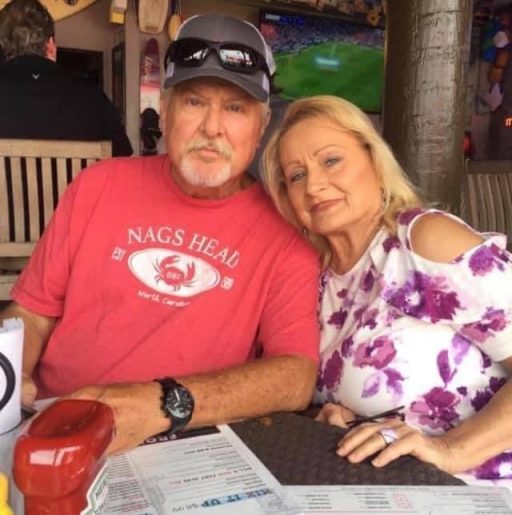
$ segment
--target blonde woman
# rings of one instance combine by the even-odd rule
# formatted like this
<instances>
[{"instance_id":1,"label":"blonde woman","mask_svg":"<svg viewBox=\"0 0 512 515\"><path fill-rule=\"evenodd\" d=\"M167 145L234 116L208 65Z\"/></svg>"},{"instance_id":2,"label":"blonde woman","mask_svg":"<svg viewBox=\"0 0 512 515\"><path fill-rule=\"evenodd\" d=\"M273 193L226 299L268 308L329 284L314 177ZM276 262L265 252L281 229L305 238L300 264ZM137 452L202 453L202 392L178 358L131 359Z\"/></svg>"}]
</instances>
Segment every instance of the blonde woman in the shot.
<instances>
[{"instance_id":1,"label":"blonde woman","mask_svg":"<svg viewBox=\"0 0 512 515\"><path fill-rule=\"evenodd\" d=\"M282 125L270 141L264 153L264 180L279 212L302 232L319 252L324 268L320 281L321 359L315 401L323 406L318 419L352 429L339 442L337 453L355 463L371 456L373 465L380 467L407 453L451 473L471 470L478 478L512 477L512 410L512 386L509 380L512 368L512 257L505 249L505 237L497 234L479 234L453 215L424 207L392 153L364 113L350 103L337 97L321 96L297 101L288 108ZM374 418L385 411L401 412L401 417Z\"/></svg>"}]
</instances>

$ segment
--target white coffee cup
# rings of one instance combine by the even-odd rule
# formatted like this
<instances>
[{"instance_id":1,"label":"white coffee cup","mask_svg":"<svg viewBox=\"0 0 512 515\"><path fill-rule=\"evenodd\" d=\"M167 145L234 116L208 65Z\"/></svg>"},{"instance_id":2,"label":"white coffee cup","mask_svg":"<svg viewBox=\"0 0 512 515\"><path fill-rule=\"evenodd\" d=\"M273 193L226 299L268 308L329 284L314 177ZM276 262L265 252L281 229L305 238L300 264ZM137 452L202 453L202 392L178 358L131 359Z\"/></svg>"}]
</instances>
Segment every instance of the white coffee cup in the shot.
<instances>
[{"instance_id":1,"label":"white coffee cup","mask_svg":"<svg viewBox=\"0 0 512 515\"><path fill-rule=\"evenodd\" d=\"M21 392L23 337L24 335L22 319L17 318L5 319L0 327L0 434L5 433L15 428L21 421Z\"/></svg>"}]
</instances>

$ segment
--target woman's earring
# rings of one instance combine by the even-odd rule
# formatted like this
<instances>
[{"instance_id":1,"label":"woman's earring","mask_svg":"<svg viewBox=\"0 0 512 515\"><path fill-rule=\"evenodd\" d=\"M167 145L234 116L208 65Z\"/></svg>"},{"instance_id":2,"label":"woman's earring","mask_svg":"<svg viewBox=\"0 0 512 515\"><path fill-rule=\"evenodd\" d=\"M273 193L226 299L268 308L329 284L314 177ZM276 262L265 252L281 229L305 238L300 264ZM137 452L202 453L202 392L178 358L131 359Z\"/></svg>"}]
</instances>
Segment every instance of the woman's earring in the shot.
<instances>
[{"instance_id":1,"label":"woman's earring","mask_svg":"<svg viewBox=\"0 0 512 515\"><path fill-rule=\"evenodd\" d=\"M309 233L308 234L308 229L305 227L302 228L303 235L307 238Z\"/></svg>"}]
</instances>

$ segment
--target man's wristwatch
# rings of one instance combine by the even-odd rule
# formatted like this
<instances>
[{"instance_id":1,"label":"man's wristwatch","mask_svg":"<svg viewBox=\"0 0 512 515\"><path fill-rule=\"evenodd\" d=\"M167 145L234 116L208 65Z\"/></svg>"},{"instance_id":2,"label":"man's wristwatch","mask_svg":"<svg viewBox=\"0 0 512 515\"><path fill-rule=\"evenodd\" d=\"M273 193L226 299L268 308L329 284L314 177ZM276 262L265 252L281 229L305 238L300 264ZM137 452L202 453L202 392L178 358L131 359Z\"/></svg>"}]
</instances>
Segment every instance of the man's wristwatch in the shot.
<instances>
[{"instance_id":1,"label":"man's wristwatch","mask_svg":"<svg viewBox=\"0 0 512 515\"><path fill-rule=\"evenodd\" d=\"M162 390L161 401L161 409L164 415L170 419L171 423L170 434L173 434L183 429L191 420L194 408L194 400L190 391L184 386L168 376L167 378L155 379L161 386Z\"/></svg>"}]
</instances>

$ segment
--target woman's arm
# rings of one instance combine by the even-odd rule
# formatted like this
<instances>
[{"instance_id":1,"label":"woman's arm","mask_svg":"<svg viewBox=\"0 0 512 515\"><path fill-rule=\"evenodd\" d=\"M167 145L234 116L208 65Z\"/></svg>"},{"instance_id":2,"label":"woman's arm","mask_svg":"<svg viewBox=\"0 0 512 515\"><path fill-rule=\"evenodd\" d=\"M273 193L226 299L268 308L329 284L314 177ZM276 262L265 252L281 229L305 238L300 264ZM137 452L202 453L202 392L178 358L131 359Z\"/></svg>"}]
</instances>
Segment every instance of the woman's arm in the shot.
<instances>
[{"instance_id":1,"label":"woman's arm","mask_svg":"<svg viewBox=\"0 0 512 515\"><path fill-rule=\"evenodd\" d=\"M358 463L376 453L380 453L371 461L375 466L381 467L404 455L412 455L422 461L433 464L440 469L452 474L466 471L480 465L489 459L512 447L512 379L510 379L494 396L485 407L461 423L456 427L439 436L427 436L397 419L390 419L380 423L364 424L348 432L339 442L337 453L354 463ZM396 432L398 439L387 446L379 432L390 427ZM512 372L512 357L501 363Z\"/></svg>"}]
</instances>

